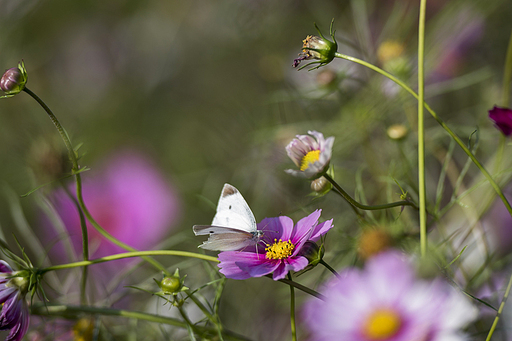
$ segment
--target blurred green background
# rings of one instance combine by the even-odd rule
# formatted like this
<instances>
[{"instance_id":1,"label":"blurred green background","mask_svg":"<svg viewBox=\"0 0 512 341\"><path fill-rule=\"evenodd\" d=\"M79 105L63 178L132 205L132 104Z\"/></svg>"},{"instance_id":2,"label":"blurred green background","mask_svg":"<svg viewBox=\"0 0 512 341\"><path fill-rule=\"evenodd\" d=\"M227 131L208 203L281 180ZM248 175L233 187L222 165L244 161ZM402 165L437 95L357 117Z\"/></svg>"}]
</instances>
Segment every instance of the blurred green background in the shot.
<instances>
[{"instance_id":1,"label":"blurred green background","mask_svg":"<svg viewBox=\"0 0 512 341\"><path fill-rule=\"evenodd\" d=\"M337 266L353 263L359 226L349 206L333 193L313 201L309 182L286 175L283 170L294 166L283 148L296 135L315 129L336 138L332 162L336 180L359 200L375 204L399 200L400 191L394 179L416 200L416 101L370 70L343 60L336 60L322 69L311 72L294 70L290 65L301 49L301 41L309 34L316 34L313 24L317 23L326 35L333 17L340 51L376 64L416 87L418 1L369 0L335 1L103 1L23 1L1 0L0 5L0 67L11 68L23 59L29 75L28 87L39 95L53 110L76 145L82 143L80 165L92 168L82 176L87 178L98 161L130 146L151 156L178 191L182 202L182 219L168 234L185 238L179 249L195 250L200 241L192 235L191 225L210 223L222 185L227 181L238 188L254 211L257 220L282 214L291 216L296 221L316 208L323 208L323 219L334 218L335 227L326 246L330 260ZM428 0L426 35L427 101L465 141L478 127L480 143L477 155L485 162L497 149L499 135L486 115L492 105L511 105L500 102L504 60L511 29L512 3L506 0L490 1L475 0L453 1ZM21 224L13 219L12 192L20 195L48 181L38 146L48 144L64 150L56 131L40 107L26 93L0 101L0 180L0 223L7 241ZM432 202L450 139L429 115L426 120L427 137L428 193ZM248 292L259 296L248 303L261 312L274 296L289 290L264 278L242 282L229 281L228 287L232 297ZM398 222L399 210L373 213L374 222L398 226L398 230L416 233L416 215L407 208ZM226 326L259 340L258 331L263 321L255 321L250 310L235 316L225 313ZM30 227L37 229L37 206L32 196L20 200ZM401 142L390 140L385 132L393 124L403 124L410 132ZM277 335L288 334L287 299L280 307L266 307L282 312L283 323L274 322ZM456 147L453 158L460 171L466 156ZM479 173L472 167L467 174L468 184ZM319 277L304 275L306 284L319 282ZM239 311L235 298L224 306ZM191 279L201 281L201 275L190 275ZM261 295L260 285L271 291ZM204 269L196 263L190 268Z\"/></svg>"}]
</instances>

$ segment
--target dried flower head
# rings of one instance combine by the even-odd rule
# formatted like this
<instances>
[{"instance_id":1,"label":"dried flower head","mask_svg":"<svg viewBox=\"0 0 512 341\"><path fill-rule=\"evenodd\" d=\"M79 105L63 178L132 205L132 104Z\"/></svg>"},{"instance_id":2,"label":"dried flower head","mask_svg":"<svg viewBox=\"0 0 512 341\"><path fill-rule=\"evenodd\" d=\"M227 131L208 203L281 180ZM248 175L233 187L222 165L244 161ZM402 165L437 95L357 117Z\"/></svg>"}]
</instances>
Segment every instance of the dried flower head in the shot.
<instances>
[{"instance_id":1,"label":"dried flower head","mask_svg":"<svg viewBox=\"0 0 512 341\"><path fill-rule=\"evenodd\" d=\"M326 39L321 32L315 23L315 26L320 36L316 36L308 35L303 41L303 49L299 56L299 58L295 59L292 65L296 69L303 60L309 60L314 59L318 61L315 61L307 64L299 68L298 71L306 67L315 64L319 64L308 71L317 69L331 62L335 57L337 50L337 43L335 37L335 32L333 29L334 20L332 20L330 28L330 35L333 41Z\"/></svg>"}]
</instances>

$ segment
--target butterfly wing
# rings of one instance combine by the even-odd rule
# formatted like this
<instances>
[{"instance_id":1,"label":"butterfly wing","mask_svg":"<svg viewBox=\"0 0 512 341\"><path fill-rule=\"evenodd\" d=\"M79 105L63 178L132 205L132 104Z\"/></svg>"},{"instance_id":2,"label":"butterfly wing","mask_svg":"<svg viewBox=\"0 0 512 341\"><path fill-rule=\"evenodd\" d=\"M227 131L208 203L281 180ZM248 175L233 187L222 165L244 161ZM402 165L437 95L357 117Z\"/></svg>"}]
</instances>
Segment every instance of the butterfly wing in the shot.
<instances>
[{"instance_id":1,"label":"butterfly wing","mask_svg":"<svg viewBox=\"0 0 512 341\"><path fill-rule=\"evenodd\" d=\"M259 236L242 230L232 228L215 226L201 225L195 225L193 228L195 235L209 235L209 239L198 247L208 250L217 251L232 251L241 249L248 246L254 245L259 241Z\"/></svg>"},{"instance_id":2,"label":"butterfly wing","mask_svg":"<svg viewBox=\"0 0 512 341\"><path fill-rule=\"evenodd\" d=\"M235 187L226 183L223 188L217 207L217 211L212 222L213 227L214 226L228 227L252 233L257 232L257 227L254 215L243 197Z\"/></svg>"}]
</instances>

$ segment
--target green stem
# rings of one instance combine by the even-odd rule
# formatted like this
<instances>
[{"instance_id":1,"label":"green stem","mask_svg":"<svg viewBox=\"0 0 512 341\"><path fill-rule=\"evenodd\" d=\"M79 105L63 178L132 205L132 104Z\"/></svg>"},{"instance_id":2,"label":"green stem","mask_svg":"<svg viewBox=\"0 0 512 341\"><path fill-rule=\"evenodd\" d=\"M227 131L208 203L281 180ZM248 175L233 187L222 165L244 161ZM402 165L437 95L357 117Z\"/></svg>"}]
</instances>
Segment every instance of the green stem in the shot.
<instances>
[{"instance_id":1,"label":"green stem","mask_svg":"<svg viewBox=\"0 0 512 341\"><path fill-rule=\"evenodd\" d=\"M26 87L22 90L24 91L37 101L46 112L58 131L67 148L69 158L72 163L72 173L75 173L77 191L79 186L78 178L80 177L79 171L79 167L77 158L68 135L56 117L51 110L36 94ZM88 236L88 232L83 213L80 206L65 187L66 191L76 205L79 214L82 237L82 257L85 262L89 259ZM80 289L80 300L82 304L86 304L86 293L85 293L87 278L87 267L83 268Z\"/></svg>"},{"instance_id":2,"label":"green stem","mask_svg":"<svg viewBox=\"0 0 512 341\"><path fill-rule=\"evenodd\" d=\"M80 168L79 167L76 155L71 143L69 137L60 123L49 107L32 91L25 87L24 90L27 93L39 103L46 112L59 132L66 146L68 153L73 165L73 173L75 174L77 198L80 206L87 219L102 236L114 244L126 250L134 252L138 250L120 241L105 230L97 223L88 210L83 199L81 174L78 172ZM170 277L171 275L163 265L151 258L144 256L143 259ZM86 231L86 226L82 226L82 234L86 236ZM84 244L89 241L84 240Z\"/></svg>"},{"instance_id":3,"label":"green stem","mask_svg":"<svg viewBox=\"0 0 512 341\"><path fill-rule=\"evenodd\" d=\"M353 206L363 210L376 210L387 209L395 207L404 206L410 206L418 210L418 208L415 204L409 201L402 201L391 203L379 205L369 206L371 205L364 205L356 201L345 191L340 187L338 183L327 174L322 175L330 182L339 193L347 202Z\"/></svg>"},{"instance_id":4,"label":"green stem","mask_svg":"<svg viewBox=\"0 0 512 341\"><path fill-rule=\"evenodd\" d=\"M496 328L508 297L512 286L512 274L511 276L507 286L505 293L497 313L486 340L487 341L491 340L491 338Z\"/></svg>"},{"instance_id":5,"label":"green stem","mask_svg":"<svg viewBox=\"0 0 512 341\"><path fill-rule=\"evenodd\" d=\"M502 90L502 105L505 107L509 107L510 89L510 85L512 77L512 31L511 33L508 45L504 71Z\"/></svg>"},{"instance_id":6,"label":"green stem","mask_svg":"<svg viewBox=\"0 0 512 341\"><path fill-rule=\"evenodd\" d=\"M329 265L322 259L319 263L321 264L334 274L337 277L339 277L339 274Z\"/></svg>"},{"instance_id":7,"label":"green stem","mask_svg":"<svg viewBox=\"0 0 512 341\"><path fill-rule=\"evenodd\" d=\"M75 306L46 303L36 303L31 306L31 314L45 316L60 316L77 318L79 316L85 314L95 315L114 316L137 319L157 323L161 323L183 328L187 328L187 323L178 320L174 318L147 313L117 309L97 307L87 306ZM248 341L249 339L227 330L222 331L225 336L231 340ZM203 327L196 326L195 328L202 333L216 334L215 328Z\"/></svg>"},{"instance_id":8,"label":"green stem","mask_svg":"<svg viewBox=\"0 0 512 341\"><path fill-rule=\"evenodd\" d=\"M295 293L294 288L291 284L290 287L290 313L291 325L292 341L297 341L296 325L295 312ZM292 282L292 277L288 272L288 280Z\"/></svg>"},{"instance_id":9,"label":"green stem","mask_svg":"<svg viewBox=\"0 0 512 341\"><path fill-rule=\"evenodd\" d=\"M425 258L427 250L426 201L425 161L425 149L424 126L424 47L425 25L426 0L421 0L420 5L418 44L418 157L419 203L420 208L419 212L420 234L420 245L421 255Z\"/></svg>"},{"instance_id":10,"label":"green stem","mask_svg":"<svg viewBox=\"0 0 512 341\"><path fill-rule=\"evenodd\" d=\"M463 150L486 178L501 199L508 211L512 215L512 207L495 181L490 174L476 158L474 155L465 144L438 116L430 107L428 104L424 102L424 106L431 115L441 126L456 142ZM417 99L418 99L418 95L413 90L400 80L387 72L371 64L362 60L336 52L336 57L354 62L369 68L393 81Z\"/></svg>"},{"instance_id":11,"label":"green stem","mask_svg":"<svg viewBox=\"0 0 512 341\"><path fill-rule=\"evenodd\" d=\"M136 251L124 253L117 254L95 259L64 264L51 266L46 268L41 269L38 271L42 274L51 271L81 267L116 260L128 258L138 257L157 256L177 256L201 259L214 262L219 262L217 258L214 257L196 253L183 251L165 250L154 250L150 251Z\"/></svg>"}]
</instances>

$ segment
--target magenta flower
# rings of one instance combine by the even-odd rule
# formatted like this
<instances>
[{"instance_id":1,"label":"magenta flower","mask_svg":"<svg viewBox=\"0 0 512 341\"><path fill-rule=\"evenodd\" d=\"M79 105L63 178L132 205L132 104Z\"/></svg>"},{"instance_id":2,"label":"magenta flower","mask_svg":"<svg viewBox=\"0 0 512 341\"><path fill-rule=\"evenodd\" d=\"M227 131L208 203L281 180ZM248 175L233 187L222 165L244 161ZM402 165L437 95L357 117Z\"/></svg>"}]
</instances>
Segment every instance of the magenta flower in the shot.
<instances>
[{"instance_id":1,"label":"magenta flower","mask_svg":"<svg viewBox=\"0 0 512 341\"><path fill-rule=\"evenodd\" d=\"M264 231L259 243L254 247L249 247L240 251L230 251L222 252L218 255L220 271L228 278L237 279L247 279L251 277L260 277L272 273L274 280L283 279L290 270L299 271L305 268L308 264L307 258L301 255L304 244L309 240L316 240L333 227L331 220L321 223L317 223L322 210L317 210L308 216L302 219L294 226L292 219L285 216L263 219L258 225L258 230Z\"/></svg>"},{"instance_id":2,"label":"magenta flower","mask_svg":"<svg viewBox=\"0 0 512 341\"><path fill-rule=\"evenodd\" d=\"M109 159L105 164L84 174L83 193L85 203L95 220L108 232L123 242L137 249L144 249L153 248L158 242L162 241L179 218L180 210L179 200L176 194L160 172L147 157L132 151L124 151ZM56 209L66 228L76 249L81 251L81 232L79 216L75 205L64 191L60 190L54 194L53 199ZM91 225L87 222L91 256L99 257L114 253L124 251L102 237ZM70 191L74 193L74 185L70 185Z\"/></svg>"},{"instance_id":3,"label":"magenta flower","mask_svg":"<svg viewBox=\"0 0 512 341\"><path fill-rule=\"evenodd\" d=\"M10 329L10 332L5 340L8 341L17 341L21 340L27 331L29 324L29 312L25 298L28 288L28 280L23 277L14 277L16 274L6 262L0 260L0 302L1 306L0 321L0 330L6 330Z\"/></svg>"},{"instance_id":4,"label":"magenta flower","mask_svg":"<svg viewBox=\"0 0 512 341\"><path fill-rule=\"evenodd\" d=\"M501 108L494 105L494 109L489 110L489 118L493 121L497 128L501 130L502 133L506 136L512 135L512 110L508 108Z\"/></svg>"},{"instance_id":5,"label":"magenta flower","mask_svg":"<svg viewBox=\"0 0 512 341\"><path fill-rule=\"evenodd\" d=\"M328 169L332 152L332 148L334 141L334 137L324 138L323 134L315 131L308 131L309 134L315 137L313 138L307 135L297 135L296 138L291 141L286 148L287 154L295 164L299 167L299 171L288 169L286 172L293 175L309 179L315 179L323 175Z\"/></svg>"},{"instance_id":6,"label":"magenta flower","mask_svg":"<svg viewBox=\"0 0 512 341\"><path fill-rule=\"evenodd\" d=\"M321 292L325 295L325 300L313 299L306 303L304 309L304 319L311 332L312 340L377 341L406 341L417 340L440 341L460 341L467 340L459 330L477 317L477 310L464 295L441 280L429 281L417 279L411 265L407 263L401 255L395 252L388 252L376 256L368 261L364 270L352 268L345 271L337 278L331 280Z\"/></svg>"}]
</instances>

